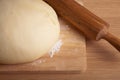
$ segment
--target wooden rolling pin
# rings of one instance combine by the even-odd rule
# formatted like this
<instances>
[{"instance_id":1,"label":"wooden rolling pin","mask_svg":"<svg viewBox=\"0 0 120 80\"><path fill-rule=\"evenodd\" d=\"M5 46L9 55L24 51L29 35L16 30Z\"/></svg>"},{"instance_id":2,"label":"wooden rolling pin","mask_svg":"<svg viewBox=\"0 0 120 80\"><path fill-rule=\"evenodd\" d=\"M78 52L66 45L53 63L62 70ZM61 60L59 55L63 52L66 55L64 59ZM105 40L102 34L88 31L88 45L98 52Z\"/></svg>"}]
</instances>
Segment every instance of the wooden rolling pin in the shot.
<instances>
[{"instance_id":1,"label":"wooden rolling pin","mask_svg":"<svg viewBox=\"0 0 120 80\"><path fill-rule=\"evenodd\" d=\"M97 16L81 5L79 4L74 0L43 0L45 1L54 8L58 15L62 17L65 20L71 24L79 30L87 37L91 39L97 40L104 39L108 41L110 43L119 51L120 51L120 39L119 39L110 33L108 31L109 24Z\"/></svg>"}]
</instances>

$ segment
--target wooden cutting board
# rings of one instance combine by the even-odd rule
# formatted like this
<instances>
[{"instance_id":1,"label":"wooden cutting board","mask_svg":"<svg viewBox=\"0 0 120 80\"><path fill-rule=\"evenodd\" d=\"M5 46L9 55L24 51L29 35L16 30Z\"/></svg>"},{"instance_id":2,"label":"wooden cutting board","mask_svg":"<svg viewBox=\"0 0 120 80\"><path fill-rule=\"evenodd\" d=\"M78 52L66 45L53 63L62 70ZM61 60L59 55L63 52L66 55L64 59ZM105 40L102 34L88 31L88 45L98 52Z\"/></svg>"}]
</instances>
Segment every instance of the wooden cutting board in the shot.
<instances>
[{"instance_id":1,"label":"wooden cutting board","mask_svg":"<svg viewBox=\"0 0 120 80\"><path fill-rule=\"evenodd\" d=\"M70 72L82 72L86 70L86 52L85 39L79 32L74 29L70 27L71 26L66 23L61 19L59 19L61 27L61 31L60 38L62 40L62 44L63 43L61 48L59 52L55 54L53 58L49 58L51 57L47 54L41 58L33 62L25 64L13 65L0 65L0 73L26 73L24 72L33 73L41 73L58 72L65 72L63 73Z\"/></svg>"}]
</instances>

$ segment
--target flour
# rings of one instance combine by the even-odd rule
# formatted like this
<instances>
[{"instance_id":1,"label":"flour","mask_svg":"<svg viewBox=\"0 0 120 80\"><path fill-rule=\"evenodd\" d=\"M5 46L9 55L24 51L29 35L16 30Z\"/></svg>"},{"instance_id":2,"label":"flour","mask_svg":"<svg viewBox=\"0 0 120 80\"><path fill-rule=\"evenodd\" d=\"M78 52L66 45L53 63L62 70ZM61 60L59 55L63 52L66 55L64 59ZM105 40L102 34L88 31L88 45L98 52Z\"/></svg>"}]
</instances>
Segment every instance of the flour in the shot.
<instances>
[{"instance_id":1,"label":"flour","mask_svg":"<svg viewBox=\"0 0 120 80\"><path fill-rule=\"evenodd\" d=\"M49 52L50 57L52 58L53 57L55 53L59 52L61 47L63 43L62 40L59 40L52 48Z\"/></svg>"}]
</instances>

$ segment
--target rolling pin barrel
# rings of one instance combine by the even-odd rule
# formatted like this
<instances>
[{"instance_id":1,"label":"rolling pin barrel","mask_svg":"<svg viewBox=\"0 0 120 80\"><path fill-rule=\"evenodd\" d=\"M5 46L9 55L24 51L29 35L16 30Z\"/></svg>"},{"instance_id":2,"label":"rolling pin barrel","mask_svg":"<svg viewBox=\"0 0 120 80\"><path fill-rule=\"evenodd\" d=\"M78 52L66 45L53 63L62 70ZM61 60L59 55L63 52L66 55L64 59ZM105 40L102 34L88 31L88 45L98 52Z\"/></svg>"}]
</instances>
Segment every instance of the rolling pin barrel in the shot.
<instances>
[{"instance_id":1,"label":"rolling pin barrel","mask_svg":"<svg viewBox=\"0 0 120 80\"><path fill-rule=\"evenodd\" d=\"M116 49L120 51L120 39L119 39L108 32L108 30L109 24L97 16L81 5L79 4L74 0L43 0L45 1L54 8L58 15L60 16L65 20L75 27L79 30L87 37L91 39L97 40L101 39L105 39L106 40L113 45Z\"/></svg>"}]
</instances>

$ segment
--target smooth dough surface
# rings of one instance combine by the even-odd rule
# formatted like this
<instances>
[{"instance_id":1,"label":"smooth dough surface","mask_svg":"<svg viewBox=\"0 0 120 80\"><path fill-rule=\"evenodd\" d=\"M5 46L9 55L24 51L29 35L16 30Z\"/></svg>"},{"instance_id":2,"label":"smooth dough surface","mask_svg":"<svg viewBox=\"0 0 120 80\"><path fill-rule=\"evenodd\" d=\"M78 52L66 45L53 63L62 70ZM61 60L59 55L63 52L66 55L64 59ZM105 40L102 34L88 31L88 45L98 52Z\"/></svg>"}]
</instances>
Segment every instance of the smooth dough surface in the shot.
<instances>
[{"instance_id":1,"label":"smooth dough surface","mask_svg":"<svg viewBox=\"0 0 120 80\"><path fill-rule=\"evenodd\" d=\"M40 0L0 0L0 63L5 64L16 64L21 63L30 62L39 58L48 52L58 39L60 30L58 19L56 14L54 10L47 4L44 1Z\"/></svg>"}]
</instances>

